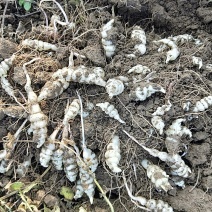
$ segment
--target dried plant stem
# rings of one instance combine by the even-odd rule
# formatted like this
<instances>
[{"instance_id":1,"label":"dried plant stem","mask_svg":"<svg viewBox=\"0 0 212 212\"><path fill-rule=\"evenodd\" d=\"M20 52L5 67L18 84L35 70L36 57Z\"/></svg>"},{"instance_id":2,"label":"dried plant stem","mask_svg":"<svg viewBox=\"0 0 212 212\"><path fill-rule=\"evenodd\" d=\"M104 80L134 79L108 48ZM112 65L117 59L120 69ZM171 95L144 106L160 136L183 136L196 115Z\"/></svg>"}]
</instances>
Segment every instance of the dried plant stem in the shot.
<instances>
[{"instance_id":1,"label":"dried plant stem","mask_svg":"<svg viewBox=\"0 0 212 212\"><path fill-rule=\"evenodd\" d=\"M4 24L6 12L8 6L8 2L10 1L7 0L6 3L3 13L2 21L1 28L1 35L2 33L1 37L3 38L4 30Z\"/></svg>"},{"instance_id":2,"label":"dried plant stem","mask_svg":"<svg viewBox=\"0 0 212 212\"><path fill-rule=\"evenodd\" d=\"M20 196L22 200L25 204L26 205L28 210L32 212L33 212L33 211L30 206L26 199L25 200L25 195L21 192L19 192L19 196Z\"/></svg>"},{"instance_id":3,"label":"dried plant stem","mask_svg":"<svg viewBox=\"0 0 212 212\"><path fill-rule=\"evenodd\" d=\"M83 113L83 109L82 100L78 91L76 91L77 93L78 99L79 97L81 112L81 120L82 134L82 141L83 149L87 148L86 147L85 135L84 130L84 126Z\"/></svg>"},{"instance_id":4,"label":"dried plant stem","mask_svg":"<svg viewBox=\"0 0 212 212\"><path fill-rule=\"evenodd\" d=\"M51 1L55 3L61 11L65 19L65 23L68 24L69 23L68 18L65 12L60 4L55 0L41 0L39 4L40 7L42 3L46 1Z\"/></svg>"},{"instance_id":5,"label":"dried plant stem","mask_svg":"<svg viewBox=\"0 0 212 212\"><path fill-rule=\"evenodd\" d=\"M96 185L102 194L105 200L109 206L111 211L112 212L114 212L114 210L113 206L105 194L102 188L99 184L97 180L96 179L95 177L94 180L94 181Z\"/></svg>"}]
</instances>

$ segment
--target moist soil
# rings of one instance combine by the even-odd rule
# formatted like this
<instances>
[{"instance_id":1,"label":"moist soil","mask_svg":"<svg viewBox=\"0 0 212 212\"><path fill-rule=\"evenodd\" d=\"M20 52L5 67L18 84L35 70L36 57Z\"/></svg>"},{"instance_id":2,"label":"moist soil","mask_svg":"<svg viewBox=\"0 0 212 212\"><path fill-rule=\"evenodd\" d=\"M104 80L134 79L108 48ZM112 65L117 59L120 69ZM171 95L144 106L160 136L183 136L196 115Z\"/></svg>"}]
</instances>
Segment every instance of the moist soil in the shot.
<instances>
[{"instance_id":1,"label":"moist soil","mask_svg":"<svg viewBox=\"0 0 212 212\"><path fill-rule=\"evenodd\" d=\"M110 99L103 86L72 83L60 96L50 100L43 100L40 105L42 110L49 118L48 129L48 135L62 122L67 102L77 98L76 89L80 93L83 103L84 111L89 115L84 118L85 135L88 147L97 155L99 164L95 174L98 182L113 205L115 211L144 211L133 203L127 193L123 180L123 173L115 174L106 166L104 153L112 135L117 134L120 138L121 158L119 167L123 170L128 182L132 182L132 194L150 199L159 199L165 201L173 207L174 211L211 211L212 205L212 118L212 112L211 107L200 113L192 115L192 108L198 100L211 95L212 85L212 70L211 66L212 44L212 2L204 0L200 1L184 0L169 1L149 0L128 0L89 1L82 3L67 0L59 2L66 12L68 19L76 24L75 28L70 30L59 24L56 35L49 27L47 31L45 15L39 8L38 3L34 4L29 12L13 2L9 2L5 15L2 16L6 3L0 2L1 22L4 16L4 37L0 41L0 57L1 61L16 53L16 58L13 65L8 73L8 79L13 86L19 102L25 106L27 97L24 87L26 80L22 68L23 64L37 57L41 58L26 67L32 81L33 90L38 94L43 86L51 77L52 73L63 67L68 66L69 54L73 51L86 57L74 56L74 66L83 65L88 67L101 66L105 71L105 80L119 76L125 76L129 78L129 82L125 87L124 92ZM42 167L39 162L40 151L27 133L28 122L13 153L11 169L7 172L0 175L0 202L2 211L19 211L18 208L23 201L17 191L14 195L9 188L10 183L20 181L28 185L39 178L39 183L24 195L37 203L38 211L43 211L45 207L54 212L54 206L58 205L61 211L78 211L81 206L88 211L110 211L109 207L102 196L101 192L96 188L94 198L94 202L91 206L86 195L77 200L67 200L60 193L61 186L67 186L75 191L75 183L69 182L63 171L57 171L52 164L45 174L46 168ZM166 130L177 118L185 118L184 125L192 131L192 138L183 135L178 151L187 165L191 168L192 172L191 176L185 180L185 189L172 184L173 190L166 193L156 189L147 176L145 170L141 165L142 159L147 158L170 174L170 169L165 163L149 155L145 150L126 135L123 129L150 148L155 148L161 151L168 151L165 142L165 134L159 135L158 131L151 125L151 117L158 107L166 104L169 99L173 107L163 116ZM135 101L129 97L130 91L134 85L133 80L143 78L137 74L127 74L128 70L139 63L149 67L152 73L149 81L159 84L166 90L166 94L157 92L144 101ZM158 46L152 41L172 36L182 35L187 33L204 43L199 46L190 41L179 45L180 55L177 59L166 64L166 52L157 52ZM115 54L111 59L106 58L101 43L100 29L114 17L117 37ZM126 56L133 52L134 45L130 39L131 31L136 24L145 30L147 41L147 50L145 54L130 58ZM9 133L14 134L24 120L23 118L12 118L0 112L0 138L2 142ZM25 39L37 39L57 45L59 49L56 53L47 51L40 52L35 49L22 47L21 42ZM96 104L101 102L108 102L114 105L122 119L127 124L122 124L106 115ZM81 142L82 134L80 116L77 116L70 124L72 135L77 145ZM15 170L28 154L32 156L32 163L25 176L19 179L16 175ZM42 7L49 22L52 15L57 13L63 21L62 13L53 2L43 2ZM13 98L8 96L4 89L0 88L0 95L1 107L8 107L17 105ZM200 68L192 63L192 56L200 57L204 65ZM191 103L191 110L183 111L183 103ZM4 148L1 142L0 149Z\"/></svg>"}]
</instances>

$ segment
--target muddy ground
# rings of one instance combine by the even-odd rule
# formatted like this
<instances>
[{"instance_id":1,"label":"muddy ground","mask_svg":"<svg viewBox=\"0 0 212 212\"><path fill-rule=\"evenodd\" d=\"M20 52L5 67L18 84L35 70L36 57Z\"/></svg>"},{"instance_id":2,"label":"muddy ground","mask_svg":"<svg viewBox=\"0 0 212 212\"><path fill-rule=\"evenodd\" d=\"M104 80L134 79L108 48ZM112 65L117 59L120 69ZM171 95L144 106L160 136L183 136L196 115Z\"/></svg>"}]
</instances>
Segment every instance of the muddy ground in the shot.
<instances>
[{"instance_id":1,"label":"muddy ground","mask_svg":"<svg viewBox=\"0 0 212 212\"><path fill-rule=\"evenodd\" d=\"M96 178L113 205L115 211L142 211L131 200L126 191L123 181L122 174L115 174L111 172L105 163L104 155L110 135L114 133L120 136L121 144L121 156L120 167L133 186L132 194L152 199L161 199L173 207L174 211L211 211L212 205L212 130L211 107L204 111L197 114L190 121L191 111L185 112L181 106L190 100L192 108L203 97L211 95L212 83L212 68L208 68L211 63L212 47L212 2L204 0L200 1L190 1L179 0L173 1L145 0L123 1L119 0L97 1L88 1L81 4L77 1L65 1L59 1L71 21L77 24L73 30L65 30L65 27L58 26L58 32L56 36L49 30L45 30L46 22L44 14L38 7L38 2L27 12L13 2L9 2L4 19L4 39L1 39L0 50L0 59L4 60L16 52L16 59L8 75L8 79L15 89L19 102L26 106L25 101L20 92L27 98L24 88L25 76L19 69L25 63L36 57L40 57L42 59L26 67L31 77L34 91L38 94L43 85L50 79L52 73L59 69L68 65L68 59L71 49L87 58L74 57L74 65L97 66L103 67L106 73L105 80L118 76L127 76L131 82L121 94L110 99L104 88L99 86L72 83L59 97L41 102L42 111L49 117L48 134L62 121L67 100L77 98L76 91L77 89L82 97L84 110L90 114L84 119L85 125L85 135L88 143L88 147L94 151L98 157L99 165L96 172ZM67 201L60 193L60 188L65 185L75 189L75 184L68 181L63 171L57 171L52 165L43 177L38 178L47 170L39 164L39 150L31 140L32 136L28 135L26 126L13 153L11 170L4 174L0 174L0 202L2 211L16 211L22 201L20 195L12 193L8 188L9 183L20 181L27 185L38 179L39 183L25 195L32 200L37 200L37 206L40 212L46 207L52 211L55 204L59 205L60 211L79 211L79 207L83 206L87 211L110 211L100 191L96 188L93 205L91 205L86 195L77 200ZM145 142L146 146L163 151L167 150L164 142L165 134L160 135L152 126L151 121L152 113L160 106L166 103L168 98L173 106L163 117L166 125L165 130L176 118L186 118L185 125L192 131L192 138L182 137L179 153L185 162L192 170L191 176L185 180L185 189L173 185L174 189L167 193L157 190L146 175L146 171L141 167L141 160L147 158L165 170L170 174L170 170L165 163L151 156L143 149L123 133L124 130L141 142ZM147 65L154 74L151 81L160 85L166 89L166 94L157 93L143 101L133 101L129 96L135 74L127 74L128 69L138 64ZM181 35L187 33L200 40L203 44L199 47L192 42L187 42L179 46L181 54L176 60L166 64L166 51L159 53L153 41L170 36ZM106 59L101 43L100 31L103 25L114 17L117 30L116 54L110 59ZM133 51L133 45L130 40L130 35L134 25L139 25L145 30L147 39L147 50L145 54L132 59L125 56ZM31 48L23 48L20 43L26 38L37 39L55 44L61 49L57 52L40 52ZM12 118L0 113L0 137L1 141L9 133L14 134L24 119ZM114 105L120 116L127 124L122 124L111 118L95 106L98 103L107 101ZM32 154L32 163L26 175L20 179L16 178L15 169L24 159L28 154ZM51 2L43 2L42 7L49 21L52 14L58 14L63 21L63 17L57 6ZM71 124L71 130L76 143L81 141L81 128L80 115ZM7 107L18 104L0 87L1 107ZM203 61L202 69L192 64L192 56L201 57ZM1 19L5 6L5 2L0 2ZM94 109L88 109L88 103L94 103ZM0 149L4 148L0 142Z\"/></svg>"}]
</instances>

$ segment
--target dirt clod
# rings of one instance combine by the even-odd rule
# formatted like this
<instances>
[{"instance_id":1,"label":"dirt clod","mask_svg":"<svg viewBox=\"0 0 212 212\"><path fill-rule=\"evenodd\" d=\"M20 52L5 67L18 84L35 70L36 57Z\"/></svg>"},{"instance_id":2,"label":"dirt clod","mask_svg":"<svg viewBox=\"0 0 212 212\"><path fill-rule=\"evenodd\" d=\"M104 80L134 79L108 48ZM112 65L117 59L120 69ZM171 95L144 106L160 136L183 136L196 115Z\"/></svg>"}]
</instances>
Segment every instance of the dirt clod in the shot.
<instances>
[{"instance_id":1,"label":"dirt clod","mask_svg":"<svg viewBox=\"0 0 212 212\"><path fill-rule=\"evenodd\" d=\"M212 197L204 192L203 190L196 188L191 191L189 191L193 188L190 186L189 186L184 189L178 192L177 196L173 197L175 198L171 198L169 197L168 199L170 203L175 209L175 210L182 211L188 211L197 212L201 211L210 212L212 207Z\"/></svg>"},{"instance_id":2,"label":"dirt clod","mask_svg":"<svg viewBox=\"0 0 212 212\"><path fill-rule=\"evenodd\" d=\"M198 165L203 164L206 162L207 162L207 157L210 153L211 152L210 148L210 144L208 143L204 143L200 145L192 145L191 148L188 153L187 158L192 164L194 166Z\"/></svg>"},{"instance_id":3,"label":"dirt clod","mask_svg":"<svg viewBox=\"0 0 212 212\"><path fill-rule=\"evenodd\" d=\"M202 182L203 187L206 189L212 189L212 176L207 176L209 177L203 177Z\"/></svg>"}]
</instances>

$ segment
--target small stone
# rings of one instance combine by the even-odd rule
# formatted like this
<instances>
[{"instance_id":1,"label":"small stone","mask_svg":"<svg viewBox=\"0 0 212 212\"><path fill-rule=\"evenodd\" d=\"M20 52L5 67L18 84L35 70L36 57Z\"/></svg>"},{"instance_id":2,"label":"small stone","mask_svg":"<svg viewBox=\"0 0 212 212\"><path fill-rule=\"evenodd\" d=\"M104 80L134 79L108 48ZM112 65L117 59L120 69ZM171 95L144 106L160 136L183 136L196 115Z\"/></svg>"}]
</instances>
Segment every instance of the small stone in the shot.
<instances>
[{"instance_id":1,"label":"small stone","mask_svg":"<svg viewBox=\"0 0 212 212\"><path fill-rule=\"evenodd\" d=\"M205 170L204 168L203 175L206 176L212 175L212 168L206 168Z\"/></svg>"},{"instance_id":2,"label":"small stone","mask_svg":"<svg viewBox=\"0 0 212 212\"><path fill-rule=\"evenodd\" d=\"M50 194L46 195L44 199L44 203L45 203L47 207L52 208L56 205L60 204L59 203L58 201L59 201L56 197Z\"/></svg>"},{"instance_id":3,"label":"small stone","mask_svg":"<svg viewBox=\"0 0 212 212\"><path fill-rule=\"evenodd\" d=\"M204 140L210 136L209 133L208 133L204 131L200 131L198 132L197 132L193 134L193 138L195 141L199 141Z\"/></svg>"},{"instance_id":4,"label":"small stone","mask_svg":"<svg viewBox=\"0 0 212 212\"><path fill-rule=\"evenodd\" d=\"M203 177L202 180L202 184L205 189L212 189L212 176L207 176L209 177Z\"/></svg>"},{"instance_id":5,"label":"small stone","mask_svg":"<svg viewBox=\"0 0 212 212\"><path fill-rule=\"evenodd\" d=\"M36 195L35 199L39 201L41 201L44 197L46 193L45 190L38 190L36 194Z\"/></svg>"}]
</instances>

